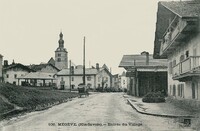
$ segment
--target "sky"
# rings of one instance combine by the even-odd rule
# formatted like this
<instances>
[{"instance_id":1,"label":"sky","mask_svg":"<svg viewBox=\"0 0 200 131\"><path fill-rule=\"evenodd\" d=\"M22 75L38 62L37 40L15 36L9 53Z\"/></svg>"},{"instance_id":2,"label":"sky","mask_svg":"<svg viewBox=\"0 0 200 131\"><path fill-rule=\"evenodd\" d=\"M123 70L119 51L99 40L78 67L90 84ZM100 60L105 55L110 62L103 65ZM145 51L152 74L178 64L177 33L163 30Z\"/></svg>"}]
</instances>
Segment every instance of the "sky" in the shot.
<instances>
[{"instance_id":1,"label":"sky","mask_svg":"<svg viewBox=\"0 0 200 131\"><path fill-rule=\"evenodd\" d=\"M155 31L158 0L0 0L0 53L4 56L3 60L8 60L10 65L14 59L15 63L21 63L26 65L33 64L39 64L42 62L47 62L50 58L55 56L55 51L58 46L59 34L62 30L64 36L63 37L65 42L64 45L68 52L68 58L77 65L82 64L83 55L83 37L86 36L86 67L93 66L97 63L99 63L101 67L104 63L111 69L113 74L121 74L124 69L118 67L123 55L139 54L143 51L147 51L152 54L153 52Z\"/></svg>"}]
</instances>

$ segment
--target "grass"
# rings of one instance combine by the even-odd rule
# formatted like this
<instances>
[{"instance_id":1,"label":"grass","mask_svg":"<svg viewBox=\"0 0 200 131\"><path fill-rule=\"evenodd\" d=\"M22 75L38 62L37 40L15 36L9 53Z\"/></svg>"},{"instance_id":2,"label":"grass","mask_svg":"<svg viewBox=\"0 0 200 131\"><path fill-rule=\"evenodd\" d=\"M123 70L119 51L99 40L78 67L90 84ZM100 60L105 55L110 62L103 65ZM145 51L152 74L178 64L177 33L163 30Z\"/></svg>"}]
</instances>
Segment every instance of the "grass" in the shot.
<instances>
[{"instance_id":1,"label":"grass","mask_svg":"<svg viewBox=\"0 0 200 131\"><path fill-rule=\"evenodd\" d=\"M6 103L7 102L2 101L4 100L0 98L0 114L3 113L10 111L14 109L14 106Z\"/></svg>"},{"instance_id":2,"label":"grass","mask_svg":"<svg viewBox=\"0 0 200 131\"><path fill-rule=\"evenodd\" d=\"M0 83L0 95L3 95L9 102L14 104L27 110L32 110L36 109L36 107L40 105L51 104L57 102L63 102L63 101L68 99L69 98L77 97L79 95L76 93L66 92L62 92L58 90L42 90L35 88L27 87L17 86L10 84ZM6 111L7 110L11 109L10 105L5 103L0 99L0 113L2 113Z\"/></svg>"}]
</instances>

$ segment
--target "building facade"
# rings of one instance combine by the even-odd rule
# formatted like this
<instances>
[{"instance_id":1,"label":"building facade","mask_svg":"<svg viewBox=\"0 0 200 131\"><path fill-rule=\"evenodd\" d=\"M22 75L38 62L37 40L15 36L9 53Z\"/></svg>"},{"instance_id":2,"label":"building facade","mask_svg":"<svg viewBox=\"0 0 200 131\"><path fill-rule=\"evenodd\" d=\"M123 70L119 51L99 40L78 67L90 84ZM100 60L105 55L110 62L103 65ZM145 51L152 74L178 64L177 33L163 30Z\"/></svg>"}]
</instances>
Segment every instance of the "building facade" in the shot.
<instances>
[{"instance_id":1,"label":"building facade","mask_svg":"<svg viewBox=\"0 0 200 131\"><path fill-rule=\"evenodd\" d=\"M154 48L154 58L168 58L168 95L181 99L189 99L200 100L200 51L199 53L200 47L200 16L199 18L200 10L200 2L190 1L176 1L178 2L172 1L174 2L159 2L158 5L157 19L155 39Z\"/></svg>"},{"instance_id":2,"label":"building facade","mask_svg":"<svg viewBox=\"0 0 200 131\"><path fill-rule=\"evenodd\" d=\"M77 65L79 66L73 67L73 68L70 73L70 69L63 69L56 74L57 84L57 88L60 89L62 88L67 89L77 89L79 84L83 83L83 66ZM97 65L96 68L86 68L85 71L86 81L85 81L88 88L95 90L100 87L103 88L110 87L111 85L111 76L109 70L108 72L106 68L99 68L97 63Z\"/></svg>"},{"instance_id":3,"label":"building facade","mask_svg":"<svg viewBox=\"0 0 200 131\"><path fill-rule=\"evenodd\" d=\"M116 74L112 76L112 88L117 91L118 90L119 90L121 82L120 84L120 75L118 74Z\"/></svg>"},{"instance_id":4,"label":"building facade","mask_svg":"<svg viewBox=\"0 0 200 131\"><path fill-rule=\"evenodd\" d=\"M3 80L5 83L9 83L17 85L19 84L20 85L25 81L21 81L20 79L20 81L16 78L27 75L28 73L34 71L30 69L30 68L19 63L13 63L10 65L6 65L8 64L7 61L4 61L3 74Z\"/></svg>"},{"instance_id":5,"label":"building facade","mask_svg":"<svg viewBox=\"0 0 200 131\"><path fill-rule=\"evenodd\" d=\"M122 90L126 90L127 88L127 83L128 79L127 79L125 71L120 75L120 87Z\"/></svg>"},{"instance_id":6,"label":"building facade","mask_svg":"<svg viewBox=\"0 0 200 131\"><path fill-rule=\"evenodd\" d=\"M55 54L55 66L60 70L66 68L68 68L68 53L66 49L65 47L64 49L64 43L62 31L59 35L60 38L58 42L59 43L59 47L56 49Z\"/></svg>"},{"instance_id":7,"label":"building facade","mask_svg":"<svg viewBox=\"0 0 200 131\"><path fill-rule=\"evenodd\" d=\"M156 60L158 59L153 59L153 55L149 55L149 53L147 52L142 52L141 55L124 55L120 63L119 67L123 67L127 72L126 73L126 77L128 77L127 82L127 93L134 96L138 96L141 97L145 95L150 92L157 92L159 91L166 95L167 89L167 61L166 59L162 59Z\"/></svg>"},{"instance_id":8,"label":"building facade","mask_svg":"<svg viewBox=\"0 0 200 131\"><path fill-rule=\"evenodd\" d=\"M19 85L32 86L56 86L56 79L54 77L57 72L60 71L60 70L53 65L49 63L46 64L32 65L29 66L31 70L35 71L33 72L31 72L25 75L18 77L16 78L19 80L24 80L27 82L24 84L19 83Z\"/></svg>"}]
</instances>

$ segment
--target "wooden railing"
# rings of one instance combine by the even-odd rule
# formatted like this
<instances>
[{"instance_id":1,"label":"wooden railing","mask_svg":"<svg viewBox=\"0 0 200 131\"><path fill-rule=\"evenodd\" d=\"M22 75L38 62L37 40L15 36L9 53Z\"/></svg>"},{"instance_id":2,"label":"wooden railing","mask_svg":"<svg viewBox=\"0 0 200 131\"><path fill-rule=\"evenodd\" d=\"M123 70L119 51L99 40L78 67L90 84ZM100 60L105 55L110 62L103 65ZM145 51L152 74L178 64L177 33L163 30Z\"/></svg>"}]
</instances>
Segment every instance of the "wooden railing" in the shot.
<instances>
[{"instance_id":1,"label":"wooden railing","mask_svg":"<svg viewBox=\"0 0 200 131\"><path fill-rule=\"evenodd\" d=\"M191 72L199 68L200 66L200 56L191 56L186 59L182 61L175 66L173 68L173 77L179 76L186 73L190 73L188 72L193 73Z\"/></svg>"},{"instance_id":2,"label":"wooden railing","mask_svg":"<svg viewBox=\"0 0 200 131\"><path fill-rule=\"evenodd\" d=\"M179 20L175 21L171 21L173 22L177 22L176 26L174 27L171 26L174 24L170 24L171 27L170 27L167 28L168 31L170 28L173 30L170 32L166 31L163 36L161 44L160 52L161 56L163 52L169 48L167 47L170 47L176 39L177 37L183 30L187 25L187 22L182 20ZM168 38L170 39L166 39L166 37Z\"/></svg>"}]
</instances>

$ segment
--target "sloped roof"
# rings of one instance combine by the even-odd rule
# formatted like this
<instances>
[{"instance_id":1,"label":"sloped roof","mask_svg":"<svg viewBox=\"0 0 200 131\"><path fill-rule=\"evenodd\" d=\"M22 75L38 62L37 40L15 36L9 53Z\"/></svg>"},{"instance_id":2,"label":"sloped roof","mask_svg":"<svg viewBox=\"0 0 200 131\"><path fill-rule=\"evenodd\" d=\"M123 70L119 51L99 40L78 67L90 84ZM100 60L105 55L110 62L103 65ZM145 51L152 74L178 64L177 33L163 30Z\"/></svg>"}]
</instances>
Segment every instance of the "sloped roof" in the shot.
<instances>
[{"instance_id":1,"label":"sloped roof","mask_svg":"<svg viewBox=\"0 0 200 131\"><path fill-rule=\"evenodd\" d=\"M54 65L55 67L55 60L53 58L52 56L48 62L50 64Z\"/></svg>"},{"instance_id":2,"label":"sloped roof","mask_svg":"<svg viewBox=\"0 0 200 131\"><path fill-rule=\"evenodd\" d=\"M153 66L162 66L167 67L167 60L165 59L153 59L153 55L151 53L149 56L149 65L146 65L146 55L124 55L119 65L119 67L135 67L144 66L148 67Z\"/></svg>"},{"instance_id":3,"label":"sloped roof","mask_svg":"<svg viewBox=\"0 0 200 131\"><path fill-rule=\"evenodd\" d=\"M96 69L90 68L86 68L85 70L85 74L88 75L94 75L98 73L98 70ZM58 75L70 75L70 70L68 69L63 69L56 74ZM83 69L78 68L77 70L75 67L74 71L74 75L83 75Z\"/></svg>"},{"instance_id":4,"label":"sloped roof","mask_svg":"<svg viewBox=\"0 0 200 131\"><path fill-rule=\"evenodd\" d=\"M114 78L118 78L119 74L115 74L111 76Z\"/></svg>"},{"instance_id":5,"label":"sloped roof","mask_svg":"<svg viewBox=\"0 0 200 131\"><path fill-rule=\"evenodd\" d=\"M36 79L47 80L51 80L56 79L52 76L54 76L54 73L50 73L36 72L31 72L29 73L27 75L18 77L16 78L20 79Z\"/></svg>"},{"instance_id":6,"label":"sloped roof","mask_svg":"<svg viewBox=\"0 0 200 131\"><path fill-rule=\"evenodd\" d=\"M166 58L166 56L162 56L162 57L158 54L160 54L160 48L161 44L160 39L162 39L164 34L166 31L169 25L169 19L171 19L171 20L176 16L180 17L178 18L191 19L197 19L197 18L200 13L200 2L184 1L170 1L166 2L163 1L158 3L157 18L155 35L154 44L154 58Z\"/></svg>"},{"instance_id":7,"label":"sloped roof","mask_svg":"<svg viewBox=\"0 0 200 131\"><path fill-rule=\"evenodd\" d=\"M29 72L31 72L35 71L26 66L22 64L18 63L15 64L12 64L5 67L4 65L3 69L4 71L15 68L20 68Z\"/></svg>"},{"instance_id":8,"label":"sloped roof","mask_svg":"<svg viewBox=\"0 0 200 131\"><path fill-rule=\"evenodd\" d=\"M176 14L180 17L198 17L198 16L200 13L200 4L199 2L191 1L175 1L165 2L167 1L163 2L165 1L161 2L161 4L171 11Z\"/></svg>"},{"instance_id":9,"label":"sloped roof","mask_svg":"<svg viewBox=\"0 0 200 131\"><path fill-rule=\"evenodd\" d=\"M0 57L2 57L4 56L0 54Z\"/></svg>"},{"instance_id":10,"label":"sloped roof","mask_svg":"<svg viewBox=\"0 0 200 131\"><path fill-rule=\"evenodd\" d=\"M49 63L45 64L41 64L37 65L31 65L30 68L35 71L39 71L49 65L50 66L51 66L57 70L58 71L60 71L58 68L53 65Z\"/></svg>"},{"instance_id":11,"label":"sloped roof","mask_svg":"<svg viewBox=\"0 0 200 131\"><path fill-rule=\"evenodd\" d=\"M105 63L102 67L102 68L106 68L108 71L109 69Z\"/></svg>"}]
</instances>

